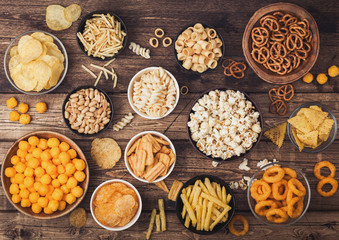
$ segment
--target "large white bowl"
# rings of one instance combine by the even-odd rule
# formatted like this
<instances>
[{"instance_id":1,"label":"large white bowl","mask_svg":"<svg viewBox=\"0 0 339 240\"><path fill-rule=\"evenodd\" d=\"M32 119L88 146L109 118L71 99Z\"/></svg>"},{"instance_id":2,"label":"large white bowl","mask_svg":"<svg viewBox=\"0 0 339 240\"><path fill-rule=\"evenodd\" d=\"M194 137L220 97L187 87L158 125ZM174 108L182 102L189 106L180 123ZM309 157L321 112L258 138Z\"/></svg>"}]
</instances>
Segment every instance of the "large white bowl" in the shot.
<instances>
[{"instance_id":1,"label":"large white bowl","mask_svg":"<svg viewBox=\"0 0 339 240\"><path fill-rule=\"evenodd\" d=\"M163 134L155 131L144 131L134 136L128 143L125 149L124 156L125 166L126 164L127 169L132 176L138 180L142 182L149 183L148 181L135 175L129 164L128 160L127 159L127 154L128 150L138 138L149 133L151 134L162 138L168 142L169 142L171 148L176 158L176 152L173 144L170 139ZM151 183L155 183L163 180L169 176L173 170L176 162L176 159L175 161L169 169L166 175L162 177L159 177Z\"/></svg>"},{"instance_id":2,"label":"large white bowl","mask_svg":"<svg viewBox=\"0 0 339 240\"><path fill-rule=\"evenodd\" d=\"M142 202L141 197L137 189L130 183L124 180L120 179L111 179L113 180L109 180L102 183L96 188L91 197L90 202L90 208L91 214L96 223L101 226L101 227L111 231L121 231L130 228L139 218L141 214L142 208ZM138 197L139 208L135 215L131 220L129 223L122 227L111 227L104 225L98 221L94 214L93 203L93 201L94 197L99 189L105 185L113 183L117 183L116 182L124 183L125 184L129 187L133 189L136 193Z\"/></svg>"},{"instance_id":3,"label":"large white bowl","mask_svg":"<svg viewBox=\"0 0 339 240\"><path fill-rule=\"evenodd\" d=\"M143 117L147 119L160 119L165 117L171 113L174 110L178 103L180 95L180 91L178 83L176 79L170 72L165 69L164 69L167 74L173 79L176 89L176 93L177 97L176 98L176 102L173 108L168 111L167 113L160 117L151 117L146 114L141 112L134 106L133 101L133 96L132 98L133 92L133 86L136 79L140 78L142 74L149 72L158 68L159 67L149 67L140 71L134 75L129 84L128 89L128 100L130 105L135 112L142 117Z\"/></svg>"}]
</instances>

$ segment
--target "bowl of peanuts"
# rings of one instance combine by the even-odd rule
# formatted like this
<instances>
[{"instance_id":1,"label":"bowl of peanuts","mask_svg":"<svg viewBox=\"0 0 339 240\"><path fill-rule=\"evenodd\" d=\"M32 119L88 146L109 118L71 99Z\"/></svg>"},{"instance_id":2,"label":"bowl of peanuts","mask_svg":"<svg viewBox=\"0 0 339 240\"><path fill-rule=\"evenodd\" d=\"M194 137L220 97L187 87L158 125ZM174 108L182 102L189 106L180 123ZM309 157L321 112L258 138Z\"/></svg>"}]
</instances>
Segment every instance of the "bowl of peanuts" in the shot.
<instances>
[{"instance_id":1,"label":"bowl of peanuts","mask_svg":"<svg viewBox=\"0 0 339 240\"><path fill-rule=\"evenodd\" d=\"M89 182L89 170L85 155L75 142L63 135L56 132L48 131L36 131L28 134L18 139L10 148L5 156L1 170L1 176L2 186L6 196L10 203L20 212L28 216L40 219L54 219L66 215L76 208L83 199L87 191Z\"/></svg>"},{"instance_id":2,"label":"bowl of peanuts","mask_svg":"<svg viewBox=\"0 0 339 240\"><path fill-rule=\"evenodd\" d=\"M319 53L320 45L319 31L316 22L310 13L301 7L291 3L281 2L265 6L256 11L249 21L245 29L242 40L242 44L243 52L247 62L254 72L262 79L267 82L277 84L284 84L291 83L301 78L310 71L317 59Z\"/></svg>"},{"instance_id":3,"label":"bowl of peanuts","mask_svg":"<svg viewBox=\"0 0 339 240\"><path fill-rule=\"evenodd\" d=\"M101 89L93 86L80 86L72 91L67 95L65 99L62 107L63 117L64 121L70 130L75 133L82 136L93 136L100 133L109 127L112 121L113 117L113 104L108 94Z\"/></svg>"}]
</instances>

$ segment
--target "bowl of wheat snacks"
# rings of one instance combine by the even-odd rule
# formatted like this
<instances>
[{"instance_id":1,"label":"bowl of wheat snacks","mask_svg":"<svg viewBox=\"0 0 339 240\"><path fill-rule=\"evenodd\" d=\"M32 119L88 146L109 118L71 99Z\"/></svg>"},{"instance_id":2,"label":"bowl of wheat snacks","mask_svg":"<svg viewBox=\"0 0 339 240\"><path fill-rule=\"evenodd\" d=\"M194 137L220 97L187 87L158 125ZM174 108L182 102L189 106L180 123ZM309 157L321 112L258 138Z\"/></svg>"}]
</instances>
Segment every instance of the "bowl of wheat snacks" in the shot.
<instances>
[{"instance_id":1,"label":"bowl of wheat snacks","mask_svg":"<svg viewBox=\"0 0 339 240\"><path fill-rule=\"evenodd\" d=\"M177 104L179 100L179 86L176 79L170 72L166 70L161 67L150 67L142 70L135 74L129 84L128 89L128 99L129 103L135 112L139 115L147 119L159 119L163 118L168 115L173 111Z\"/></svg>"},{"instance_id":2,"label":"bowl of wheat snacks","mask_svg":"<svg viewBox=\"0 0 339 240\"><path fill-rule=\"evenodd\" d=\"M206 24L199 23L195 23L184 27L180 32L176 38L174 46L174 54L176 61L180 67L182 69L187 72L200 74L216 68L222 59L224 54L225 49L224 42L222 37L215 28Z\"/></svg>"}]
</instances>

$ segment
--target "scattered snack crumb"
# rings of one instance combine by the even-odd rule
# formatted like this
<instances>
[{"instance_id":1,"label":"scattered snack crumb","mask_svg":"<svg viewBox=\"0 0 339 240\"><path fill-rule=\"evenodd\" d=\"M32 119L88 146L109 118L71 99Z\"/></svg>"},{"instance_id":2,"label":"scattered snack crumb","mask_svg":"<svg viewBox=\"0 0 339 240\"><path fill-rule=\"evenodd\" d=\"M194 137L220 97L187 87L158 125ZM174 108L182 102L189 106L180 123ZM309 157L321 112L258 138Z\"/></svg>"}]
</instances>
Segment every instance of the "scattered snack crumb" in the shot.
<instances>
[{"instance_id":1,"label":"scattered snack crumb","mask_svg":"<svg viewBox=\"0 0 339 240\"><path fill-rule=\"evenodd\" d=\"M9 98L6 102L8 108L12 109L17 106L17 101L14 97L10 97L12 98Z\"/></svg>"},{"instance_id":2,"label":"scattered snack crumb","mask_svg":"<svg viewBox=\"0 0 339 240\"><path fill-rule=\"evenodd\" d=\"M328 70L328 75L331 77L335 77L339 75L339 68L336 66L335 65L331 66Z\"/></svg>"},{"instance_id":3,"label":"scattered snack crumb","mask_svg":"<svg viewBox=\"0 0 339 240\"><path fill-rule=\"evenodd\" d=\"M28 112L29 108L29 106L28 105L24 103L20 103L18 107L18 111L21 113L23 113L23 114Z\"/></svg>"},{"instance_id":4,"label":"scattered snack crumb","mask_svg":"<svg viewBox=\"0 0 339 240\"><path fill-rule=\"evenodd\" d=\"M163 180L155 183L154 182L155 185L167 193L169 193L169 191L164 181Z\"/></svg>"},{"instance_id":5,"label":"scattered snack crumb","mask_svg":"<svg viewBox=\"0 0 339 240\"><path fill-rule=\"evenodd\" d=\"M21 124L26 125L30 123L31 119L30 115L28 114L21 114L19 120Z\"/></svg>"},{"instance_id":6,"label":"scattered snack crumb","mask_svg":"<svg viewBox=\"0 0 339 240\"><path fill-rule=\"evenodd\" d=\"M310 73L306 73L308 74L304 75L303 80L305 83L311 83L313 80L313 75Z\"/></svg>"},{"instance_id":7,"label":"scattered snack crumb","mask_svg":"<svg viewBox=\"0 0 339 240\"><path fill-rule=\"evenodd\" d=\"M46 103L42 102L40 102L36 104L36 108L37 112L42 113L43 113L47 110L47 106Z\"/></svg>"},{"instance_id":8,"label":"scattered snack crumb","mask_svg":"<svg viewBox=\"0 0 339 240\"><path fill-rule=\"evenodd\" d=\"M266 165L272 162L270 161L269 160L265 158L265 159L262 160L257 163L257 167L261 168ZM272 160L273 163L278 161L275 159ZM264 170L267 168L262 169Z\"/></svg>"},{"instance_id":9,"label":"scattered snack crumb","mask_svg":"<svg viewBox=\"0 0 339 240\"><path fill-rule=\"evenodd\" d=\"M69 217L69 221L71 225L77 228L81 228L81 227L85 226L87 218L87 216L86 212L84 208L78 208L74 210L73 210L70 215Z\"/></svg>"},{"instance_id":10,"label":"scattered snack crumb","mask_svg":"<svg viewBox=\"0 0 339 240\"><path fill-rule=\"evenodd\" d=\"M318 83L321 84L325 84L327 82L328 78L324 73L321 73L317 75L317 79L316 77Z\"/></svg>"},{"instance_id":11,"label":"scattered snack crumb","mask_svg":"<svg viewBox=\"0 0 339 240\"><path fill-rule=\"evenodd\" d=\"M248 159L246 158L244 158L242 163L240 164L238 168L241 170L249 171L251 168L247 166L248 162Z\"/></svg>"},{"instance_id":12,"label":"scattered snack crumb","mask_svg":"<svg viewBox=\"0 0 339 240\"><path fill-rule=\"evenodd\" d=\"M212 165L213 167L217 167L220 163L221 162L213 161L212 160Z\"/></svg>"},{"instance_id":13,"label":"scattered snack crumb","mask_svg":"<svg viewBox=\"0 0 339 240\"><path fill-rule=\"evenodd\" d=\"M109 169L113 168L120 159L121 157L121 149L117 142L114 139L110 138L97 138L92 141L91 148L91 156L98 166L104 169Z\"/></svg>"},{"instance_id":14,"label":"scattered snack crumb","mask_svg":"<svg viewBox=\"0 0 339 240\"><path fill-rule=\"evenodd\" d=\"M11 111L9 115L9 120L12 121L18 121L20 117L20 114L16 111Z\"/></svg>"}]
</instances>

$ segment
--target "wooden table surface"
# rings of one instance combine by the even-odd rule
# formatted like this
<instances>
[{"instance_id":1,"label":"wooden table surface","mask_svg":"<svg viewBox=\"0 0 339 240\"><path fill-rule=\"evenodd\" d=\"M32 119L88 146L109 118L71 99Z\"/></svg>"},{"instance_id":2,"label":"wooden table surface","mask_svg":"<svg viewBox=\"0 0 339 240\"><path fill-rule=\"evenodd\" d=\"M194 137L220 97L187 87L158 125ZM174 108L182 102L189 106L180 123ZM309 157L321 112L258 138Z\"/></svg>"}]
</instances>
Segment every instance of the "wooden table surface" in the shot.
<instances>
[{"instance_id":1,"label":"wooden table surface","mask_svg":"<svg viewBox=\"0 0 339 240\"><path fill-rule=\"evenodd\" d=\"M66 30L58 32L50 31L45 22L45 9L50 4L65 4L69 1L18 0L18 1L0 1L0 42L1 64L6 49L13 38L26 31L37 29L53 33L63 42L68 52L69 66L67 76L61 85L51 93L35 97L21 94L10 85L3 71L0 71L0 156L1 162L8 149L15 140L23 135L36 130L52 130L66 135L74 140L84 151L90 167L90 184L86 195L80 206L86 209L88 217L86 226L79 230L71 227L67 216L52 220L39 220L28 217L18 212L7 200L2 188L0 188L0 239L144 239L152 208L157 205L157 198L165 198L168 228L167 232L153 233L151 239L239 239L228 232L227 228L212 236L199 236L188 231L180 223L175 213L175 204L167 199L167 194L152 184L145 184L133 178L128 172L122 158L112 170L102 170L94 163L89 154L92 137L81 137L71 132L63 122L61 110L62 103L67 93L78 86L94 84L94 79L81 68L81 64L100 63L86 57L77 46L75 34L79 20ZM216 69L200 76L190 75L182 71L174 60L173 49L160 47L156 49L151 48L151 59L144 59L127 49L112 63L118 75L118 88L112 89L112 83L102 79L98 86L108 92L114 104L114 122L132 110L128 103L126 94L128 83L134 74L145 67L154 66L162 66L171 72L177 79L180 86L187 85L190 92L185 96L181 96L176 109L164 119L155 121L145 119L135 115L133 122L120 132L113 132L111 127L98 137L114 137L124 150L129 139L141 131L152 130L162 132L173 141L177 152L177 160L174 170L165 182L169 188L174 179L185 181L197 175L209 173L228 181L240 180L243 175L251 176L257 169L256 163L264 158L290 162L303 171L309 180L312 194L310 207L304 217L297 223L292 226L281 228L268 227L255 219L248 207L245 191L235 190L236 212L244 215L249 219L250 231L241 239L339 239L339 208L338 193L329 198L322 198L316 191L317 180L312 173L315 163L322 160L332 161L339 169L339 141L337 136L335 142L326 150L317 154L300 153L287 138L280 150L267 139L263 137L256 149L246 156L249 160L250 172L245 172L237 169L242 160L224 162L215 169L209 160L197 153L189 143L186 132L186 120L191 104L201 92L212 87L236 87L248 93L260 107L264 118L264 130L286 120L293 110L304 102L318 101L328 106L339 121L339 109L338 78L330 78L328 83L321 86L315 82L307 84L300 80L293 83L296 92L286 115L282 117L269 113L268 89L276 86L267 83L257 77L251 69L247 69L245 78L240 80L225 77L220 66ZM274 1L267 0L239 1L222 1L218 0L202 1L130 1L71 1L82 5L82 17L93 10L110 9L123 19L128 29L128 39L149 48L148 41L157 27L163 28L168 36L174 38L183 26L196 22L203 22L214 26L222 35L225 41L226 57L244 61L241 44L243 32L248 21L256 10ZM141 216L135 225L126 231L118 232L111 232L98 226L91 216L89 208L90 197L95 188L101 183L112 178L120 178L131 182L140 191L143 202L143 208ZM310 12L316 20L320 31L320 54L317 62L312 70L313 73L327 72L328 67L334 64L338 65L339 7L335 0L322 1L310 0L297 2L292 0ZM31 123L26 126L8 121L8 115L10 111L6 106L5 101L12 96L30 105ZM36 114L35 105L38 101L46 102L49 108L45 114Z\"/></svg>"}]
</instances>

